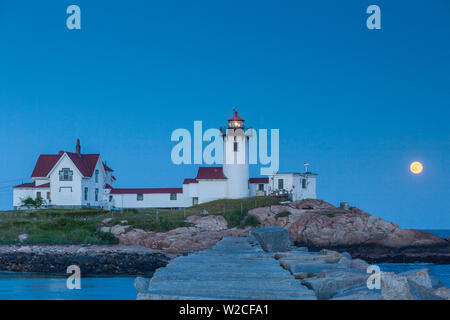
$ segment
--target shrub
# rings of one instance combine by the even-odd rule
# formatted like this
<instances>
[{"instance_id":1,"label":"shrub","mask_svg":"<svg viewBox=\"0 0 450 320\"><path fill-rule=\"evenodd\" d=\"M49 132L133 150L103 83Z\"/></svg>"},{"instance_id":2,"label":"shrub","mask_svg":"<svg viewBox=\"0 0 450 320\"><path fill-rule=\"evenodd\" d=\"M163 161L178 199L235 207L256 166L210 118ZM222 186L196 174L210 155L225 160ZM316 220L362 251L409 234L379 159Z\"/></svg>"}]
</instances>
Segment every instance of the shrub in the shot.
<instances>
[{"instance_id":1,"label":"shrub","mask_svg":"<svg viewBox=\"0 0 450 320\"><path fill-rule=\"evenodd\" d=\"M281 217L285 217L290 215L292 214L288 211L284 211L277 213L275 216L276 220L277 219Z\"/></svg>"},{"instance_id":2,"label":"shrub","mask_svg":"<svg viewBox=\"0 0 450 320\"><path fill-rule=\"evenodd\" d=\"M253 215L249 215L244 219L243 224L244 228L245 226L258 227L260 223L258 219Z\"/></svg>"}]
</instances>

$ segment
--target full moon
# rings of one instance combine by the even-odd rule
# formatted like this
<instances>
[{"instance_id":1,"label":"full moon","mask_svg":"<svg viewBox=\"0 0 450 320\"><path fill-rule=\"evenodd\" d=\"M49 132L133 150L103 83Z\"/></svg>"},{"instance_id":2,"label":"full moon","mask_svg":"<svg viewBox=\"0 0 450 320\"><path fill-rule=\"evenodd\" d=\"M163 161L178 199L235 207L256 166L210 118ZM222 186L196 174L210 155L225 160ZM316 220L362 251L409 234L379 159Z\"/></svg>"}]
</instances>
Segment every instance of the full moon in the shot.
<instances>
[{"instance_id":1,"label":"full moon","mask_svg":"<svg viewBox=\"0 0 450 320\"><path fill-rule=\"evenodd\" d=\"M411 163L410 167L410 171L415 174L419 174L423 171L423 167L422 163L416 161L412 163Z\"/></svg>"}]
</instances>

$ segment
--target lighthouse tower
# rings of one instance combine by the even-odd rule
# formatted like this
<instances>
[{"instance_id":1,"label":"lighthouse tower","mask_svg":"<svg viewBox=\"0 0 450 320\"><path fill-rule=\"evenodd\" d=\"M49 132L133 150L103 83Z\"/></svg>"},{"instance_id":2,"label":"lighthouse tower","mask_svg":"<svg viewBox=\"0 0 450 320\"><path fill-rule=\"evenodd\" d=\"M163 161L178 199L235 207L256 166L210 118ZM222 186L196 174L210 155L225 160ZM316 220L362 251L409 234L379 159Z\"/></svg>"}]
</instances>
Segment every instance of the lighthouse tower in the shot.
<instances>
[{"instance_id":1,"label":"lighthouse tower","mask_svg":"<svg viewBox=\"0 0 450 320\"><path fill-rule=\"evenodd\" d=\"M240 118L237 111L235 109L233 118L228 119L228 127L226 131L223 135L224 143L224 150L223 154L224 158L223 168L224 174L227 178L227 198L233 198L231 199L250 197L249 182L249 136L244 133L244 119Z\"/></svg>"}]
</instances>

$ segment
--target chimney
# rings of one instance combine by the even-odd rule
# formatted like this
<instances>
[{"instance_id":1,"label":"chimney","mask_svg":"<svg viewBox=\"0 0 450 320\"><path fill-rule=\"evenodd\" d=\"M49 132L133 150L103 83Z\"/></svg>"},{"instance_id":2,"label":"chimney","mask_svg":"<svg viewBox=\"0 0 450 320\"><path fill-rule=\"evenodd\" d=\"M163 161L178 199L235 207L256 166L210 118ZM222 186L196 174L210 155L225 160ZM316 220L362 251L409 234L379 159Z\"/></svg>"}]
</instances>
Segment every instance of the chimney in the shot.
<instances>
[{"instance_id":1,"label":"chimney","mask_svg":"<svg viewBox=\"0 0 450 320\"><path fill-rule=\"evenodd\" d=\"M81 148L80 141L81 140L77 139L76 150L76 152L79 156L81 152Z\"/></svg>"}]
</instances>

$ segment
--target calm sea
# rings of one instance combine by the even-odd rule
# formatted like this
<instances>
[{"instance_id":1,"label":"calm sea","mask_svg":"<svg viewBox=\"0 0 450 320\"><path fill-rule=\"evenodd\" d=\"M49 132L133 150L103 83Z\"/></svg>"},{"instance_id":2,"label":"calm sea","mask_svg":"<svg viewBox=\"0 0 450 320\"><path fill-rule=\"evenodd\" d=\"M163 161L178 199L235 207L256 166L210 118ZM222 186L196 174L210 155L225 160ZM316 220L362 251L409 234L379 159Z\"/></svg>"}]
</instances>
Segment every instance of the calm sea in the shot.
<instances>
[{"instance_id":1,"label":"calm sea","mask_svg":"<svg viewBox=\"0 0 450 320\"><path fill-rule=\"evenodd\" d=\"M9 300L13 299L28 300L32 299L37 300L76 300L80 299L93 300L135 300L137 294L133 284L135 277L85 277L81 279L81 290L69 290L66 286L66 277L49 276L32 274L20 273L0 272L0 300ZM382 271L386 271L401 272L413 269L428 268L431 274L439 278L443 284L450 287L450 265L437 265L424 263L406 264L400 264L384 263L379 265ZM450 237L450 230L425 230L441 237Z\"/></svg>"}]
</instances>

